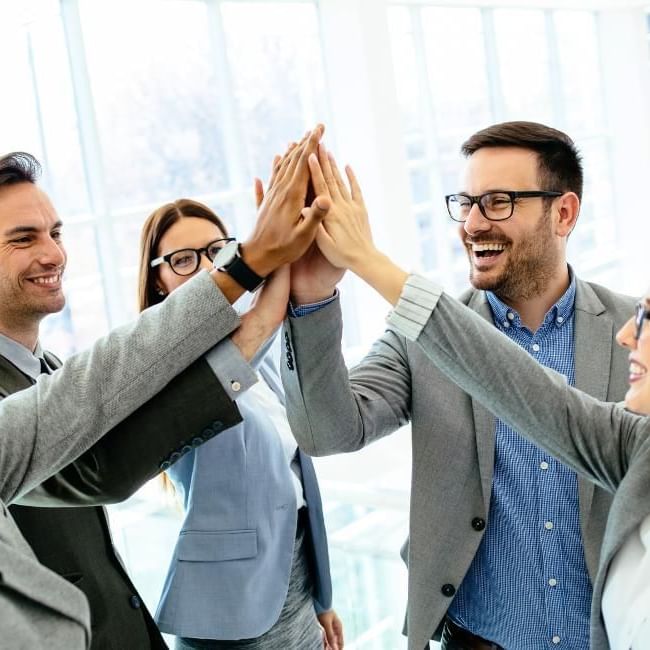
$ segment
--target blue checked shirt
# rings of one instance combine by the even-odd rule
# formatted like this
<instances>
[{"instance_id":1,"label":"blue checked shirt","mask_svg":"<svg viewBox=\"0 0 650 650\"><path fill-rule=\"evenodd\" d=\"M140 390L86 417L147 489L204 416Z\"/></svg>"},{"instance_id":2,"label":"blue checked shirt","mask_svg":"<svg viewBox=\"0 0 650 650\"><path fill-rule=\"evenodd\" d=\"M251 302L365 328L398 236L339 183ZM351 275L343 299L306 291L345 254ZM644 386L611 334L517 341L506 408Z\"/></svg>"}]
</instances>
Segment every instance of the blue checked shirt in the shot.
<instances>
[{"instance_id":1,"label":"blue checked shirt","mask_svg":"<svg viewBox=\"0 0 650 650\"><path fill-rule=\"evenodd\" d=\"M497 419L494 473L488 525L477 553L448 613L458 625L509 650L539 650L545 648L585 650L589 647L589 620L592 589L585 561L580 531L577 477L574 473ZM487 296L496 326L541 363L565 375L571 385L575 380L574 347L574 321L575 279L572 275L571 286L547 314L541 327L533 334L523 326L518 314L488 291Z\"/></svg>"}]
</instances>

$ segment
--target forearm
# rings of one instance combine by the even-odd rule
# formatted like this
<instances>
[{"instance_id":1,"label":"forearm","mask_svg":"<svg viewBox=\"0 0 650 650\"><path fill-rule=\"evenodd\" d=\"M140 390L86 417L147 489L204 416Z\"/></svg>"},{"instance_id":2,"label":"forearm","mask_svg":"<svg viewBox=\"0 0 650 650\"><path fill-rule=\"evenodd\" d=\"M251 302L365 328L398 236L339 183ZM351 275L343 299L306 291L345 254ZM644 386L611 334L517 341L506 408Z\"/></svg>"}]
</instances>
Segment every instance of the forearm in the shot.
<instances>
[{"instance_id":1,"label":"forearm","mask_svg":"<svg viewBox=\"0 0 650 650\"><path fill-rule=\"evenodd\" d=\"M294 433L301 449L312 456L354 451L402 426L408 419L409 378L399 357L390 355L399 344L392 347L381 341L360 365L348 373L341 351L341 339L342 327L339 302L337 300L319 311L299 318L288 318L285 322L283 344L285 357L281 366L283 383L285 388L287 413Z\"/></svg>"},{"instance_id":2,"label":"forearm","mask_svg":"<svg viewBox=\"0 0 650 650\"><path fill-rule=\"evenodd\" d=\"M6 398L0 406L3 440L0 450L0 498L11 502L79 456L100 437L164 387L176 375L208 349L235 329L240 320L222 293L216 290L206 274L200 274L178 290L160 305L145 311L135 323L119 328L99 341L90 350L71 357L61 370L40 379L36 386Z\"/></svg>"},{"instance_id":3,"label":"forearm","mask_svg":"<svg viewBox=\"0 0 650 650\"><path fill-rule=\"evenodd\" d=\"M400 301L389 320L397 329L416 341L438 368L463 389L516 430L607 489L613 490L621 480L629 461L630 441L635 429L643 424L639 419L612 404L602 403L570 387L563 376L545 368L481 317L452 298L442 293L430 312L430 317L422 325L422 312L412 317L413 304L418 302L411 291L406 299ZM432 293L438 290L433 283L429 283Z\"/></svg>"}]
</instances>

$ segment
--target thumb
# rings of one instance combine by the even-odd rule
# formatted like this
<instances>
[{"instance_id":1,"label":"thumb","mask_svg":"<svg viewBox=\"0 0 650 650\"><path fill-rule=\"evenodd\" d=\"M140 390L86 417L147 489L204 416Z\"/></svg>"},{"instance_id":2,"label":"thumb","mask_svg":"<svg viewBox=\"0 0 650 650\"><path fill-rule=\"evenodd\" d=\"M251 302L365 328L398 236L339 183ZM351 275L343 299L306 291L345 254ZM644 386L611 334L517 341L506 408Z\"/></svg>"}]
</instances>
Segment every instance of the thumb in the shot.
<instances>
[{"instance_id":1,"label":"thumb","mask_svg":"<svg viewBox=\"0 0 650 650\"><path fill-rule=\"evenodd\" d=\"M327 215L331 207L331 199L327 196L322 195L315 198L310 206L302 209L301 214L306 221L312 222L312 226L322 221Z\"/></svg>"}]
</instances>

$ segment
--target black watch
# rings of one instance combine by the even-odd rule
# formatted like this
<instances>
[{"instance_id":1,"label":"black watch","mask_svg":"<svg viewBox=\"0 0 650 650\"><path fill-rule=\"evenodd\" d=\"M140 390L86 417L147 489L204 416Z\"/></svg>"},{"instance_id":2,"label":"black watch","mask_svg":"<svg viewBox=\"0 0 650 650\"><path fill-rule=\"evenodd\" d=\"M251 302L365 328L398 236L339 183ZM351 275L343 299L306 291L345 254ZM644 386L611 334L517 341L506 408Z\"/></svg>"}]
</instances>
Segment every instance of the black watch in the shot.
<instances>
[{"instance_id":1,"label":"black watch","mask_svg":"<svg viewBox=\"0 0 650 650\"><path fill-rule=\"evenodd\" d=\"M253 293L264 282L265 278L261 277L256 273L245 263L240 254L240 244L234 240L228 243L218 252L213 261L213 266L220 271L227 273L241 286L246 290Z\"/></svg>"}]
</instances>

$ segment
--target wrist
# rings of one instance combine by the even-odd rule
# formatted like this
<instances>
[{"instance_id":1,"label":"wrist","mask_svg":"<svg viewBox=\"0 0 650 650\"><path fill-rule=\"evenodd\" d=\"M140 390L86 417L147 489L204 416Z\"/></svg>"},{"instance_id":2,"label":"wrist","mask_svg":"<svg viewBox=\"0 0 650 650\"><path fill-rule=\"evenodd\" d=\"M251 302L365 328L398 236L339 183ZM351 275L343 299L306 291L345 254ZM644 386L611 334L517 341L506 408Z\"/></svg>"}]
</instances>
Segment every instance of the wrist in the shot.
<instances>
[{"instance_id":1,"label":"wrist","mask_svg":"<svg viewBox=\"0 0 650 650\"><path fill-rule=\"evenodd\" d=\"M245 264L259 276L265 278L273 272L279 264L274 264L271 253L263 251L253 242L247 241L240 244L239 253Z\"/></svg>"}]
</instances>

